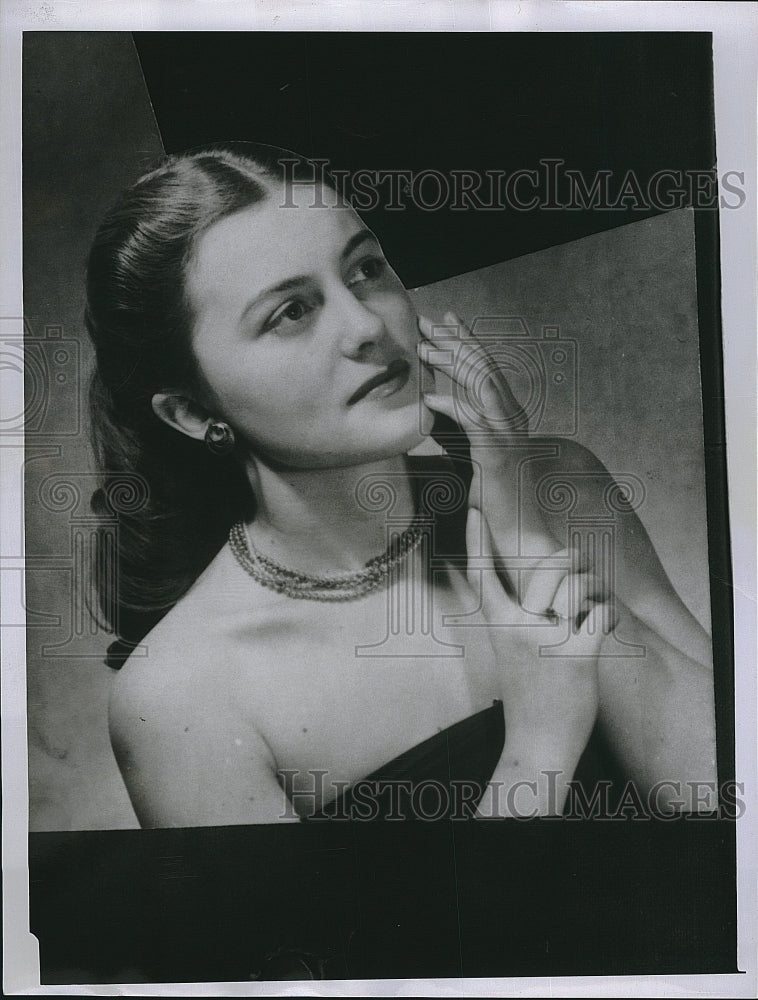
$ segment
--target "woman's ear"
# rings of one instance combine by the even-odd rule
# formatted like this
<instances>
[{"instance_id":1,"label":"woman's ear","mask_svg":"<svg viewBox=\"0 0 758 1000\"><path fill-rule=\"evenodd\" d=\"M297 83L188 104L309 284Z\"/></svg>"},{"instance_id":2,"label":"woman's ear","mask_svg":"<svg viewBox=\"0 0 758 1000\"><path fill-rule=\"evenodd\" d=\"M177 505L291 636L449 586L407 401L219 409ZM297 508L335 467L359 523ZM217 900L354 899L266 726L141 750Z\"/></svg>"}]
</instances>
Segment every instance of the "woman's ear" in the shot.
<instances>
[{"instance_id":1,"label":"woman's ear","mask_svg":"<svg viewBox=\"0 0 758 1000\"><path fill-rule=\"evenodd\" d=\"M152 398L152 407L156 415L165 423L184 434L198 440L203 440L211 415L191 398L178 392L155 393Z\"/></svg>"}]
</instances>

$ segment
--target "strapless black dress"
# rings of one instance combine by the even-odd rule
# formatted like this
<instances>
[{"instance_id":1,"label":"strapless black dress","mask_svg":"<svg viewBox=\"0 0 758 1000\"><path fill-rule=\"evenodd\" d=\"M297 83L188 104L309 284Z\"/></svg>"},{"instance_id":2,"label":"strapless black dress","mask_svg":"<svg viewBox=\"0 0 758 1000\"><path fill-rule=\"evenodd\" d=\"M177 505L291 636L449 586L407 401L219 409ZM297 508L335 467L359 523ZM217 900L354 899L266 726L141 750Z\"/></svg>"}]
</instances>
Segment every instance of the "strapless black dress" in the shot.
<instances>
[{"instance_id":1,"label":"strapless black dress","mask_svg":"<svg viewBox=\"0 0 758 1000\"><path fill-rule=\"evenodd\" d=\"M464 820L472 818L502 753L505 737L505 728L502 702L496 699L491 706L441 731L395 758L349 787L340 795L307 818L306 823L328 820L387 821L418 820ZM603 802L609 805L618 797L623 776L597 729L593 733L574 773L574 783L581 791L578 802L591 802L599 786L603 792Z\"/></svg>"},{"instance_id":2,"label":"strapless black dress","mask_svg":"<svg viewBox=\"0 0 758 1000\"><path fill-rule=\"evenodd\" d=\"M527 870L542 872L545 828L535 830L537 847L519 837L524 825L518 820L491 823L469 822L503 751L505 728L502 702L498 701L416 745L346 789L344 793L302 822L313 834L318 830L320 848L351 856L359 873L378 864L388 879L387 887L368 882L380 902L368 906L359 890L356 924L342 941L322 941L316 932L297 941L296 935L283 934L282 943L256 972L259 979L377 978L391 973L402 979L456 973L454 960L459 939L459 892L475 902L464 922L467 928L500 881L498 865L509 850L524 851ZM614 811L620 799L624 779L596 728L574 773L573 785L581 794L570 796L562 818L591 819L581 803L599 802ZM489 955L486 943L482 951L499 975L508 967L518 975L545 960L544 954L530 958L540 938L518 915L519 906L510 920L494 908L508 946L498 942ZM505 899L524 891L518 879L501 890ZM493 841L481 834L501 831L517 838ZM455 885L455 908L445 892ZM483 942L493 933L482 928Z\"/></svg>"}]
</instances>

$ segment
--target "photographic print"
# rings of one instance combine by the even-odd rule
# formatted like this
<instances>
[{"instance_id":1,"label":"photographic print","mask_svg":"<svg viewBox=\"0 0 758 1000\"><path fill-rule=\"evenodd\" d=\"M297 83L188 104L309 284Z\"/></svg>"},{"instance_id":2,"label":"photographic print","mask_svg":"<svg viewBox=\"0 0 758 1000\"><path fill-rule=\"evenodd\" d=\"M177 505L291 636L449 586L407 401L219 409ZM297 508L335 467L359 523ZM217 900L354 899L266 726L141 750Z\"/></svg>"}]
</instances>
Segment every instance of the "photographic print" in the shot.
<instances>
[{"instance_id":1,"label":"photographic print","mask_svg":"<svg viewBox=\"0 0 758 1000\"><path fill-rule=\"evenodd\" d=\"M4 548L4 588L16 597L2 624L24 634L29 928L39 943L40 984L245 984L251 992L295 980L351 982L414 980L487 984L521 977L730 976L739 994L737 830L750 806L737 751L733 559L725 424L721 232L755 200L742 165L717 158L712 31L187 30L167 23L158 30L23 30L21 57L23 313L3 317L4 378L23 379L23 410L3 412L3 449L21 482L21 553Z\"/></svg>"}]
</instances>

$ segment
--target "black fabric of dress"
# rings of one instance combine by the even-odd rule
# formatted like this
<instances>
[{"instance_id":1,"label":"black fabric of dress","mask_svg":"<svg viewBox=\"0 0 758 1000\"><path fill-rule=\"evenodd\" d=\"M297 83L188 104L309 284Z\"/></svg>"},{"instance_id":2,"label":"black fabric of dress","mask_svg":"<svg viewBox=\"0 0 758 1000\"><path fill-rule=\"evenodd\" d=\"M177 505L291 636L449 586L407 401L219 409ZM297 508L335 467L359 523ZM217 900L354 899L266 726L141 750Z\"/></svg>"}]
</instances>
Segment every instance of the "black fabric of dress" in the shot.
<instances>
[{"instance_id":1,"label":"black fabric of dress","mask_svg":"<svg viewBox=\"0 0 758 1000\"><path fill-rule=\"evenodd\" d=\"M502 700L495 700L491 706L460 721L411 748L360 780L308 818L306 822L325 820L414 820L471 819L498 762L504 746L505 730ZM603 794L594 807L608 811L618 802L624 777L596 727L572 777L581 794L579 798L572 796L568 804L570 813L576 816L583 803L591 802L599 787Z\"/></svg>"},{"instance_id":2,"label":"black fabric of dress","mask_svg":"<svg viewBox=\"0 0 758 1000\"><path fill-rule=\"evenodd\" d=\"M309 818L310 821L322 819L390 820L415 819L469 818L475 810L502 752L505 734L502 701L496 700L490 707L460 721L408 750L357 782Z\"/></svg>"}]
</instances>

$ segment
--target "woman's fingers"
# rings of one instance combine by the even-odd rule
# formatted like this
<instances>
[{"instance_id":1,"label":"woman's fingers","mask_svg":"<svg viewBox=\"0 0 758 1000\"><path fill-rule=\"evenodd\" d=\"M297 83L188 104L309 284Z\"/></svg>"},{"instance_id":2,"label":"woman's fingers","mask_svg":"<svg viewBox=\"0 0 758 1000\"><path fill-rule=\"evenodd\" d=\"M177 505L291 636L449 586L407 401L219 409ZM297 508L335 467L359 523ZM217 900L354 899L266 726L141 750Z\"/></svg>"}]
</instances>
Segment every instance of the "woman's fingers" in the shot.
<instances>
[{"instance_id":1,"label":"woman's fingers","mask_svg":"<svg viewBox=\"0 0 758 1000\"><path fill-rule=\"evenodd\" d=\"M427 364L444 371L452 377L454 369L460 370L462 361L484 354L483 350L465 324L451 313L446 313L444 323L435 323L423 316L418 316L418 328L424 339L419 344L420 351Z\"/></svg>"},{"instance_id":2,"label":"woman's fingers","mask_svg":"<svg viewBox=\"0 0 758 1000\"><path fill-rule=\"evenodd\" d=\"M571 630L575 633L596 605L605 605L611 600L612 594L608 581L584 569L579 553L575 548L565 548L542 560L529 573L528 580L520 601L522 607L529 615L559 619L571 622ZM606 611L604 620L608 620L610 612Z\"/></svg>"},{"instance_id":3,"label":"woman's fingers","mask_svg":"<svg viewBox=\"0 0 758 1000\"><path fill-rule=\"evenodd\" d=\"M467 579L473 590L480 592L483 610L490 620L501 622L505 616L512 624L516 618L524 620L519 607L513 596L504 572L498 572L496 565L496 556L492 536L486 519L478 508L469 506L466 528L466 548L470 564L472 558L481 558L482 562L479 568L473 569L467 566Z\"/></svg>"},{"instance_id":4,"label":"woman's fingers","mask_svg":"<svg viewBox=\"0 0 758 1000\"><path fill-rule=\"evenodd\" d=\"M442 324L436 324L427 317L418 313L418 324L421 331L428 338L433 339L432 335L435 327L455 328L457 336L463 340L476 340L472 331L457 314L450 310L444 313Z\"/></svg>"},{"instance_id":5,"label":"woman's fingers","mask_svg":"<svg viewBox=\"0 0 758 1000\"><path fill-rule=\"evenodd\" d=\"M561 643L560 649L563 656L569 658L569 662L575 658L596 656L602 639L602 624L603 620L602 605L591 605L584 616L581 625L577 628L572 628L565 641Z\"/></svg>"},{"instance_id":6,"label":"woman's fingers","mask_svg":"<svg viewBox=\"0 0 758 1000\"><path fill-rule=\"evenodd\" d=\"M435 323L424 315L418 313L418 325L420 331L432 344L443 338L434 336L434 330L444 328L446 332L446 340L456 339L474 339L472 332L455 313L448 311L444 315L442 323Z\"/></svg>"},{"instance_id":7,"label":"woman's fingers","mask_svg":"<svg viewBox=\"0 0 758 1000\"><path fill-rule=\"evenodd\" d=\"M417 322L420 332L425 336L430 338L431 336L433 325L432 321L427 317L421 314L417 314Z\"/></svg>"},{"instance_id":8,"label":"woman's fingers","mask_svg":"<svg viewBox=\"0 0 758 1000\"><path fill-rule=\"evenodd\" d=\"M444 320L446 325L456 327L459 337L463 340L475 340L474 334L471 330L461 319L458 315L451 311L447 311L444 315Z\"/></svg>"},{"instance_id":9,"label":"woman's fingers","mask_svg":"<svg viewBox=\"0 0 758 1000\"><path fill-rule=\"evenodd\" d=\"M432 339L430 334L426 338L418 342L417 350L422 362L432 369L442 372L453 379L463 371L462 357L465 361L466 353L462 354L462 344L459 339L448 337L439 337Z\"/></svg>"},{"instance_id":10,"label":"woman's fingers","mask_svg":"<svg viewBox=\"0 0 758 1000\"><path fill-rule=\"evenodd\" d=\"M472 569L470 565L471 557L479 557L486 563L494 559L494 546L487 522L477 507L469 506L466 527L466 548L469 558L469 565L467 569L467 579L474 590L479 589L479 581L481 585L482 602L491 612L499 606L501 614L503 603L507 596L492 562L477 569Z\"/></svg>"},{"instance_id":11,"label":"woman's fingers","mask_svg":"<svg viewBox=\"0 0 758 1000\"><path fill-rule=\"evenodd\" d=\"M499 400L495 390L482 383L477 373L491 364L481 356L462 351L460 343L443 342L431 344L423 341L418 344L417 349L421 362L435 373L439 373L450 387L450 392L424 394L425 402L431 407L449 415L467 431L487 430L492 424L497 425L503 422Z\"/></svg>"},{"instance_id":12,"label":"woman's fingers","mask_svg":"<svg viewBox=\"0 0 758 1000\"><path fill-rule=\"evenodd\" d=\"M472 331L453 312L447 312L443 323L435 324L426 317L418 316L418 328L423 338L416 347L423 364L452 381L456 407L455 419L464 427L472 430L509 431L524 426L524 413L513 394L504 373L496 360L476 338Z\"/></svg>"},{"instance_id":13,"label":"woman's fingers","mask_svg":"<svg viewBox=\"0 0 758 1000\"><path fill-rule=\"evenodd\" d=\"M423 393L423 400L426 406L433 411L441 413L456 421L458 418L454 399L450 396L438 393L429 393Z\"/></svg>"},{"instance_id":14,"label":"woman's fingers","mask_svg":"<svg viewBox=\"0 0 758 1000\"><path fill-rule=\"evenodd\" d=\"M469 558L466 573L468 581L472 588L476 591L478 580L485 574L471 568L472 557L480 556L486 559L492 557L492 541L487 528L485 531L485 523L480 510L473 506L469 506L466 525L466 551Z\"/></svg>"},{"instance_id":15,"label":"woman's fingers","mask_svg":"<svg viewBox=\"0 0 758 1000\"><path fill-rule=\"evenodd\" d=\"M571 567L578 565L579 556L575 549L564 549L541 563L543 580L538 586L533 582L530 587L530 600L541 602L538 611L526 611L512 596L497 569L493 540L486 519L478 508L471 506L469 510L466 527L466 547L471 561L480 565L467 567L467 578L472 589L480 594L482 611L489 622L501 626L518 626L524 629L527 641L554 647L549 637L530 627L538 624L536 618L572 622L560 646L562 654L570 658L597 656L603 638L616 627L618 616L610 592L600 579L588 572L571 572Z\"/></svg>"},{"instance_id":16,"label":"woman's fingers","mask_svg":"<svg viewBox=\"0 0 758 1000\"><path fill-rule=\"evenodd\" d=\"M559 610L555 607L556 595L565 577L578 568L578 554L573 548L564 548L541 560L529 571L526 584L522 590L520 603L523 609L530 614L544 616L547 609Z\"/></svg>"},{"instance_id":17,"label":"woman's fingers","mask_svg":"<svg viewBox=\"0 0 758 1000\"><path fill-rule=\"evenodd\" d=\"M483 544L481 538L481 512L476 508L471 505L468 509L466 525L466 550L468 558L466 572L466 576L470 586L475 590L475 581L477 574L471 567L471 560L472 556L482 552Z\"/></svg>"},{"instance_id":18,"label":"woman's fingers","mask_svg":"<svg viewBox=\"0 0 758 1000\"><path fill-rule=\"evenodd\" d=\"M572 572L566 574L560 582L549 607L561 618L571 621L574 628L578 627L589 612L593 605L603 603L609 600L611 596L610 588L596 575L583 572Z\"/></svg>"},{"instance_id":19,"label":"woman's fingers","mask_svg":"<svg viewBox=\"0 0 758 1000\"><path fill-rule=\"evenodd\" d=\"M615 627L618 621L618 617L611 602L599 602L590 604L586 614L578 627L572 630L567 654L573 657L594 657L598 655L603 638L609 634Z\"/></svg>"}]
</instances>

